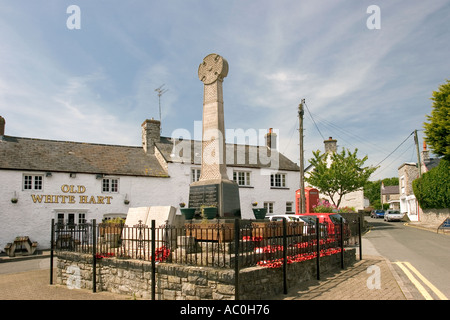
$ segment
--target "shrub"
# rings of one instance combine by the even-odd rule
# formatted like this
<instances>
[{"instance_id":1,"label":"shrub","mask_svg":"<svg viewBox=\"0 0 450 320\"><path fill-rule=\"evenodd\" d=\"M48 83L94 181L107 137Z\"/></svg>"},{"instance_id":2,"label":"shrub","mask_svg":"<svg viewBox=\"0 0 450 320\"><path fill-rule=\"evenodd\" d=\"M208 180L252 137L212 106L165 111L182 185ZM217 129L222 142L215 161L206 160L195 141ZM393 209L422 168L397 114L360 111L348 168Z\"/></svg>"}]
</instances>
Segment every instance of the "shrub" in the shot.
<instances>
[{"instance_id":1,"label":"shrub","mask_svg":"<svg viewBox=\"0 0 450 320\"><path fill-rule=\"evenodd\" d=\"M337 210L336 206L333 205L328 201L324 199L319 199L317 205L313 206L313 212L318 213L327 213L336 212Z\"/></svg>"},{"instance_id":2,"label":"shrub","mask_svg":"<svg viewBox=\"0 0 450 320\"><path fill-rule=\"evenodd\" d=\"M427 209L436 208L434 209L450 208L450 161L442 159L438 166L423 174L421 178L414 180L412 184L414 193L422 209Z\"/></svg>"},{"instance_id":3,"label":"shrub","mask_svg":"<svg viewBox=\"0 0 450 320\"><path fill-rule=\"evenodd\" d=\"M338 209L338 213L355 213L356 211L354 207L344 206L346 207L341 207Z\"/></svg>"}]
</instances>

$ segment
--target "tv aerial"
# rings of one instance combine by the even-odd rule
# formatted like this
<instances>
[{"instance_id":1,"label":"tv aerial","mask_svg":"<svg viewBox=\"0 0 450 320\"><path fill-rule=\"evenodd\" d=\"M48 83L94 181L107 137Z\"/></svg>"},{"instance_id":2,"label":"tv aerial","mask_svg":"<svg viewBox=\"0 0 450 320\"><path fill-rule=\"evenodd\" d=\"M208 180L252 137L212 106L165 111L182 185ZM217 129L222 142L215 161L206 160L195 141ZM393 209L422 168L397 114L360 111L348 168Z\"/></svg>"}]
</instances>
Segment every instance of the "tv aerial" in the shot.
<instances>
[{"instance_id":1,"label":"tv aerial","mask_svg":"<svg viewBox=\"0 0 450 320\"><path fill-rule=\"evenodd\" d=\"M159 114L160 122L162 121L161 110L161 97L164 93L168 91L168 89L163 89L163 88L165 84L162 85L156 89L155 88L155 92L159 93L158 94L159 106Z\"/></svg>"}]
</instances>

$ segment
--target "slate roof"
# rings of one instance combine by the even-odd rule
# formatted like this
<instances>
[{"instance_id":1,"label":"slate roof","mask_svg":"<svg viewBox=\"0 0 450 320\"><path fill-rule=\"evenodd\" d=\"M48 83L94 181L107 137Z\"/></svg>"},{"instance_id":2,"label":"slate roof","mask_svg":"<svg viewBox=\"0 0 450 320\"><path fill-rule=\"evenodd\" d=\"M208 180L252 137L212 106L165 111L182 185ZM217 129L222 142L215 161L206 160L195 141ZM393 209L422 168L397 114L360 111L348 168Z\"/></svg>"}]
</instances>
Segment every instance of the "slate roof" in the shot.
<instances>
[{"instance_id":1,"label":"slate roof","mask_svg":"<svg viewBox=\"0 0 450 320\"><path fill-rule=\"evenodd\" d=\"M438 166L440 162L441 158L431 158L429 159L424 161L424 163L428 171Z\"/></svg>"},{"instance_id":2,"label":"slate roof","mask_svg":"<svg viewBox=\"0 0 450 320\"><path fill-rule=\"evenodd\" d=\"M148 176L155 177L166 177L169 175L160 164L155 155L146 154L142 147L111 145L37 139L6 136L0 137L0 169L63 172L118 175Z\"/></svg>"},{"instance_id":3,"label":"slate roof","mask_svg":"<svg viewBox=\"0 0 450 320\"><path fill-rule=\"evenodd\" d=\"M99 144L26 138L9 136L0 136L0 169L17 170L99 174L159 177L168 177L168 173L158 160L156 155L145 153L142 147ZM266 147L227 144L227 166L250 168L271 168L271 151L275 160L278 155L278 165L277 169L291 171L298 171L299 167L283 155ZM189 155L174 156L174 144L171 138L162 137L156 145L162 156L167 163L174 163L181 162L201 165L201 141L188 140L183 142ZM179 146L180 141L176 141L175 146ZM258 156L260 151L263 157Z\"/></svg>"},{"instance_id":4,"label":"slate roof","mask_svg":"<svg viewBox=\"0 0 450 320\"><path fill-rule=\"evenodd\" d=\"M265 146L255 146L231 144L226 144L226 159L227 166L233 167L252 168L271 168L273 158L278 162L277 168L281 170L290 171L299 171L299 166L283 155L275 150L271 150ZM178 141L171 138L161 137L160 142L155 144L160 151L166 162L181 163L201 164L201 141L193 140Z\"/></svg>"},{"instance_id":5,"label":"slate roof","mask_svg":"<svg viewBox=\"0 0 450 320\"><path fill-rule=\"evenodd\" d=\"M384 186L384 190L382 187L381 192L383 194L398 194L400 193L398 184L394 186Z\"/></svg>"}]
</instances>

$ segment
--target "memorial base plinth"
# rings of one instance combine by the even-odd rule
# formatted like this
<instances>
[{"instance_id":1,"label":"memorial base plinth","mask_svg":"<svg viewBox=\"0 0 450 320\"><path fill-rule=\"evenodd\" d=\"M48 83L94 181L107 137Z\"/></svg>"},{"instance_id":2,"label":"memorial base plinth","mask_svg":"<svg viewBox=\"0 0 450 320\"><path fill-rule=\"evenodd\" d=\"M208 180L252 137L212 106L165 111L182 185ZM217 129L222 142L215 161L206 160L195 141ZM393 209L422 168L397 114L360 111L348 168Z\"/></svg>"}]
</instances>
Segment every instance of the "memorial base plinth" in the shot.
<instances>
[{"instance_id":1,"label":"memorial base plinth","mask_svg":"<svg viewBox=\"0 0 450 320\"><path fill-rule=\"evenodd\" d=\"M228 180L211 180L207 181L201 181L195 182L190 185L189 200L189 208L196 208L196 217L200 216L201 212L201 207L214 206L218 208L218 218L241 218L239 188L235 182Z\"/></svg>"}]
</instances>

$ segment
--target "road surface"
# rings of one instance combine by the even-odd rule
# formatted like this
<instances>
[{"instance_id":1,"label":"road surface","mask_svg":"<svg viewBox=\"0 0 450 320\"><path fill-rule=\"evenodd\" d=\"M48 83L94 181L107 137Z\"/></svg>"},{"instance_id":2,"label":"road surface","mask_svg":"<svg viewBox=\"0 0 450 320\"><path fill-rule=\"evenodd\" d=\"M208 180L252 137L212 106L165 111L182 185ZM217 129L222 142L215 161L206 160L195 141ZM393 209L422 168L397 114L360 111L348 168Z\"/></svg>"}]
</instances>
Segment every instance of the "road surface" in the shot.
<instances>
[{"instance_id":1,"label":"road surface","mask_svg":"<svg viewBox=\"0 0 450 320\"><path fill-rule=\"evenodd\" d=\"M450 296L450 236L408 226L403 222L386 222L381 219L366 218L372 228L364 237L365 245L370 249L389 260L414 299L419 300L447 300Z\"/></svg>"}]
</instances>

